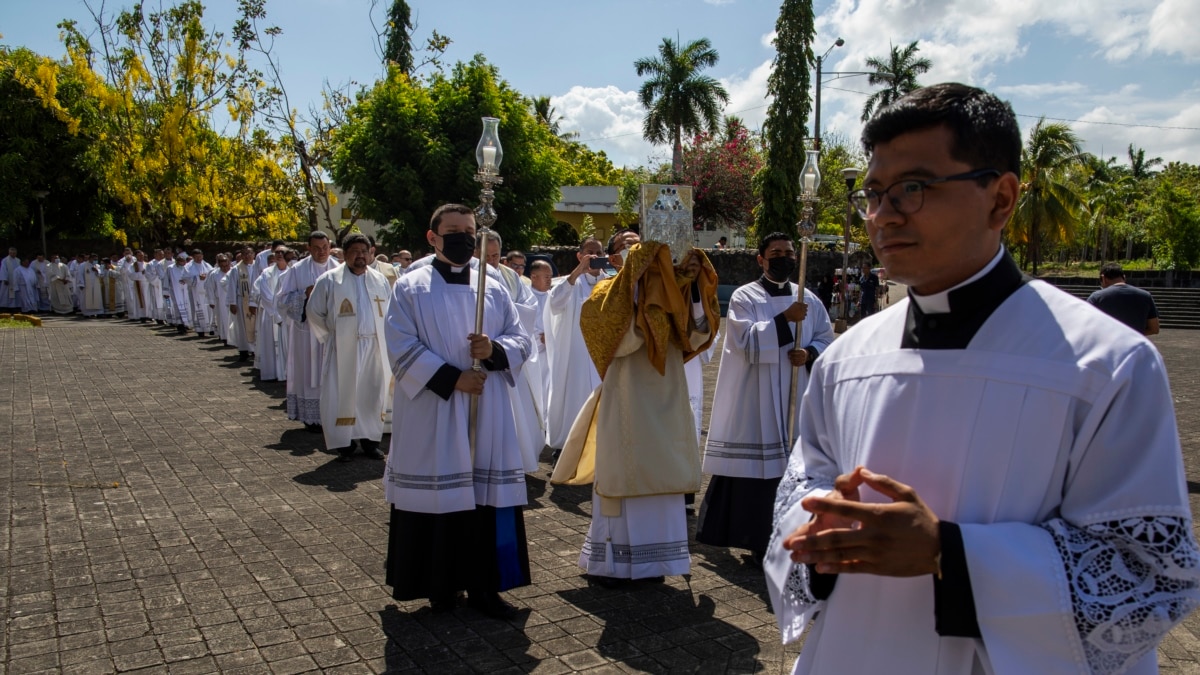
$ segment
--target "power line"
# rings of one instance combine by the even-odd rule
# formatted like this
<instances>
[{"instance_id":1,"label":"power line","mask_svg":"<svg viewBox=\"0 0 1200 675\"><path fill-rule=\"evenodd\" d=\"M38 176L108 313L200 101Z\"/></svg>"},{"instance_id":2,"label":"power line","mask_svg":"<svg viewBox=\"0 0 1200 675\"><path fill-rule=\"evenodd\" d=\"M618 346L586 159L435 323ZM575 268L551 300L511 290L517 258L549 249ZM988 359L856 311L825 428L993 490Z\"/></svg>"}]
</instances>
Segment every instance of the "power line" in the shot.
<instances>
[{"instance_id":1,"label":"power line","mask_svg":"<svg viewBox=\"0 0 1200 675\"><path fill-rule=\"evenodd\" d=\"M1144 128L1166 130L1200 131L1200 127L1192 127L1110 122L1049 117L1044 115L1014 114L1018 117L1033 119L1043 119L1058 122L1113 126L1129 128ZM579 142L584 143L614 139L634 135L640 132L631 132L624 134L590 139ZM825 85L821 88L868 96L871 93ZM729 113L734 115L766 107L770 104L764 104Z\"/></svg>"}]
</instances>

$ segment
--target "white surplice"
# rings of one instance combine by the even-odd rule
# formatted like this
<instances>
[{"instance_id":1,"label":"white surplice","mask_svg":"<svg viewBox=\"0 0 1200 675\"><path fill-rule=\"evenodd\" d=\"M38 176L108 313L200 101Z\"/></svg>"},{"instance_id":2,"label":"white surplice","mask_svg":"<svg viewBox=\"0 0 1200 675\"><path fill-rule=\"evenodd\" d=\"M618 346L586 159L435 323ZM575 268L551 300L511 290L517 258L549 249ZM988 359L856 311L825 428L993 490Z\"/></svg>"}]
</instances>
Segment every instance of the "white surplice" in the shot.
<instances>
[{"instance_id":1,"label":"white surplice","mask_svg":"<svg viewBox=\"0 0 1200 675\"><path fill-rule=\"evenodd\" d=\"M191 310L191 296L186 277L186 266L177 263L166 265L164 280L164 296L167 306L166 310L168 323L189 328L193 326Z\"/></svg>"},{"instance_id":2,"label":"white surplice","mask_svg":"<svg viewBox=\"0 0 1200 675\"><path fill-rule=\"evenodd\" d=\"M258 310L256 316L257 323L255 353L260 379L270 381L286 380L286 341L282 315L277 312L274 303L275 295L282 272L273 264L259 274L254 283L254 299Z\"/></svg>"},{"instance_id":3,"label":"white surplice","mask_svg":"<svg viewBox=\"0 0 1200 675\"><path fill-rule=\"evenodd\" d=\"M212 309L214 318L213 323L217 335L226 345L230 345L230 331L229 292L227 282L229 272L223 271L218 267L210 273L204 283L209 302Z\"/></svg>"},{"instance_id":4,"label":"white surplice","mask_svg":"<svg viewBox=\"0 0 1200 675\"><path fill-rule=\"evenodd\" d=\"M541 372L535 367L530 369L528 361L520 371L512 397L514 419L516 427L518 447L521 451L526 472L531 473L537 471L541 452L545 445L544 411L538 405ZM526 285L515 271L505 266L489 268L498 272L516 308L522 328L526 334L531 336L535 332L539 304L530 286ZM534 360L531 352L529 361Z\"/></svg>"},{"instance_id":5,"label":"white surplice","mask_svg":"<svg viewBox=\"0 0 1200 675\"><path fill-rule=\"evenodd\" d=\"M212 295L205 282L214 269L210 264L205 261L197 262L193 260L185 264L183 274L189 291L191 327L199 333L215 332L215 318L212 310L216 300Z\"/></svg>"},{"instance_id":6,"label":"white surplice","mask_svg":"<svg viewBox=\"0 0 1200 675\"><path fill-rule=\"evenodd\" d=\"M241 262L231 268L225 279L226 292L225 301L225 308L229 315L229 333L228 342L240 351L247 352L255 351L255 318L249 310L253 307L257 313L257 307L252 298L251 278L252 274L251 267ZM235 306L237 311L230 311L229 305Z\"/></svg>"},{"instance_id":7,"label":"white surplice","mask_svg":"<svg viewBox=\"0 0 1200 675\"><path fill-rule=\"evenodd\" d=\"M788 461L788 388L791 384L791 367L787 352L795 347L794 341L781 346L775 318L795 301L796 285L788 282L786 295L770 296L759 280L739 287L731 296L725 324L725 336L715 389L702 470L708 474L745 478L777 478L783 475ZM799 348L813 347L823 353L834 340L832 324L821 302L811 291L805 289L804 296L809 311L801 324ZM797 396L804 394L809 370L801 366L798 370ZM798 422L800 406L796 405L795 415Z\"/></svg>"},{"instance_id":8,"label":"white surplice","mask_svg":"<svg viewBox=\"0 0 1200 675\"><path fill-rule=\"evenodd\" d=\"M900 672L936 675L1056 673L1156 673L1155 644L1200 601L1197 585L1200 554L1195 545L1171 395L1162 361L1150 341L1052 286L1034 280L1018 288L989 316L965 349L901 349L910 298L866 319L832 345L815 364L802 405L800 439L778 491L775 532L764 567L784 642L797 640L815 616L794 672ZM894 578L863 574L839 575L827 601L813 597L806 566L793 564L779 541L811 517L799 503L805 496L827 494L836 478L860 464L911 486L939 518L960 525L981 639L939 636L934 627L934 577ZM872 489L862 488L863 502L890 502Z\"/></svg>"},{"instance_id":9,"label":"white surplice","mask_svg":"<svg viewBox=\"0 0 1200 675\"><path fill-rule=\"evenodd\" d=\"M303 259L290 268L281 276L274 301L276 311L290 319L290 333L288 337L288 372L286 405L288 418L308 424L321 424L319 408L321 365L323 358L323 347L312 333L305 315L306 290L315 284L318 277L339 264L331 255L324 263L318 264L310 257Z\"/></svg>"},{"instance_id":10,"label":"white surplice","mask_svg":"<svg viewBox=\"0 0 1200 675\"><path fill-rule=\"evenodd\" d=\"M148 302L149 310L148 317L157 321L165 320L163 309L163 276L165 272L165 261L151 260L146 263L144 272L148 289Z\"/></svg>"},{"instance_id":11,"label":"white surplice","mask_svg":"<svg viewBox=\"0 0 1200 675\"><path fill-rule=\"evenodd\" d=\"M552 448L561 449L579 412L590 395L600 383L600 378L584 341L579 325L581 307L591 294L598 277L586 273L579 276L573 286L566 277L555 278L545 306L543 318L550 384L546 407L547 444Z\"/></svg>"},{"instance_id":12,"label":"white surplice","mask_svg":"<svg viewBox=\"0 0 1200 675\"><path fill-rule=\"evenodd\" d=\"M18 282L17 305L22 312L29 314L37 312L39 296L37 288L37 275L29 264L18 268L17 273Z\"/></svg>"},{"instance_id":13,"label":"white surplice","mask_svg":"<svg viewBox=\"0 0 1200 675\"><path fill-rule=\"evenodd\" d=\"M0 307L7 308L15 308L19 306L19 301L17 297L18 287L21 281L19 272L20 266L20 259L15 256L7 256L0 260Z\"/></svg>"},{"instance_id":14,"label":"white surplice","mask_svg":"<svg viewBox=\"0 0 1200 675\"><path fill-rule=\"evenodd\" d=\"M83 280L81 304L83 316L99 316L104 310L102 284L104 277L104 271L98 263L94 263L89 261L81 265Z\"/></svg>"},{"instance_id":15,"label":"white surplice","mask_svg":"<svg viewBox=\"0 0 1200 675\"><path fill-rule=\"evenodd\" d=\"M477 505L501 508L527 504L524 461L518 448L510 398L522 365L531 353L530 339L521 327L515 305L501 283L489 277L486 287L483 332L504 351L510 369L502 371L488 371L483 393L478 397L477 445L472 463L468 430L470 396L455 389L447 401L425 387L444 364L465 371L472 366L467 336L475 331L477 269L471 269L469 284L449 284L430 264L408 271L394 286L386 326L389 361L396 381L391 444L384 480L386 498L396 509L424 513L446 513L471 510Z\"/></svg>"},{"instance_id":16,"label":"white surplice","mask_svg":"<svg viewBox=\"0 0 1200 675\"><path fill-rule=\"evenodd\" d=\"M385 277L368 267L362 275L355 275L344 264L318 277L306 309L310 331L325 348L320 399L321 420L326 446L330 450L350 447L353 439L380 440L384 432L383 419L389 372L385 352L384 322L391 289Z\"/></svg>"},{"instance_id":17,"label":"white surplice","mask_svg":"<svg viewBox=\"0 0 1200 675\"><path fill-rule=\"evenodd\" d=\"M545 340L544 319L544 312L549 296L548 291L540 291L530 288L538 304L535 317L534 330L529 334L533 345L533 351L530 359L523 368L531 382L535 383L535 390L536 404L541 416L543 428L545 429L547 416L547 403L549 392L549 371ZM541 443L545 445L545 434Z\"/></svg>"},{"instance_id":18,"label":"white surplice","mask_svg":"<svg viewBox=\"0 0 1200 675\"><path fill-rule=\"evenodd\" d=\"M73 304L71 290L73 283L68 267L64 264L50 262L47 267L47 274L49 281L49 290L52 311L57 314L71 314L73 310Z\"/></svg>"}]
</instances>

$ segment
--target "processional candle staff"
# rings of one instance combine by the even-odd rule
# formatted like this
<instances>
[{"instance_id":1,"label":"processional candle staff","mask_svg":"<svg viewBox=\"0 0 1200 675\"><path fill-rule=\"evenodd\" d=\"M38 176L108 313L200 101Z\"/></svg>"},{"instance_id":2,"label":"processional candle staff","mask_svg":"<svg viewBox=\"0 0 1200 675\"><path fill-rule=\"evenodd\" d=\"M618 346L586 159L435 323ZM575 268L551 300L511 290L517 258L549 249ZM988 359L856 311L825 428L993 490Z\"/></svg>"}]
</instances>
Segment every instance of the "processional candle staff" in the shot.
<instances>
[{"instance_id":1,"label":"processional candle staff","mask_svg":"<svg viewBox=\"0 0 1200 675\"><path fill-rule=\"evenodd\" d=\"M807 150L807 157L801 172L800 181L801 193L798 198L804 205L801 212L801 221L796 224L800 237L800 245L798 267L798 284L796 302L803 302L807 273L807 253L811 235L815 232L816 224L813 218L814 212L814 204L818 201L817 193L821 180L818 164L819 158L819 150ZM796 408L798 401L799 366L792 365L787 411L788 417L788 440L789 448L793 447L796 440L795 431ZM794 334L793 349L801 349L802 322L794 322Z\"/></svg>"},{"instance_id":2,"label":"processional candle staff","mask_svg":"<svg viewBox=\"0 0 1200 675\"><path fill-rule=\"evenodd\" d=\"M486 256L489 240L492 234L491 226L498 218L493 206L494 194L493 186L504 183L498 172L503 156L498 131L499 119L494 117L482 117L483 131L476 149L477 171L474 179L482 185L479 204L475 211L475 219L478 226L479 244L481 254L478 266L475 335L482 335L484 330L484 309L487 277ZM472 461L475 457L477 438L479 395L471 395L469 410L469 438ZM481 372L483 367L480 359L473 359L472 370Z\"/></svg>"}]
</instances>

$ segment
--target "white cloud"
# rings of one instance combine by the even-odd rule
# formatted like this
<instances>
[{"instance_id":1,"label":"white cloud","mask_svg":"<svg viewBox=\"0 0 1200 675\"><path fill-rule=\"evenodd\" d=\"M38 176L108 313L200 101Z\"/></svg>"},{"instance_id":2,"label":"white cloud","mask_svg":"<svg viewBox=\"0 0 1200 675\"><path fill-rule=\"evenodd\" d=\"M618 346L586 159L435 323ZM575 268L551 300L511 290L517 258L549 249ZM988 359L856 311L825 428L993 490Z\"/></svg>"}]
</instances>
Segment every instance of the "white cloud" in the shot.
<instances>
[{"instance_id":1,"label":"white cloud","mask_svg":"<svg viewBox=\"0 0 1200 675\"><path fill-rule=\"evenodd\" d=\"M707 4L717 6L732 4L736 0L702 0Z\"/></svg>"},{"instance_id":2,"label":"white cloud","mask_svg":"<svg viewBox=\"0 0 1200 675\"><path fill-rule=\"evenodd\" d=\"M1154 10L1149 23L1149 50L1171 54L1176 53L1190 59L1200 58L1200 41L1196 40L1195 32L1200 23L1200 4L1194 0L1165 0Z\"/></svg>"},{"instance_id":3,"label":"white cloud","mask_svg":"<svg viewBox=\"0 0 1200 675\"><path fill-rule=\"evenodd\" d=\"M561 125L562 131L575 131L580 134L579 139L595 150L603 150L616 165L634 166L647 164L651 155L662 155L662 147L656 148L642 139L642 124L644 112L635 91L624 91L613 85L603 87L574 86L566 94L552 97L551 103L563 119ZM665 149L668 156L671 150Z\"/></svg>"},{"instance_id":4,"label":"white cloud","mask_svg":"<svg viewBox=\"0 0 1200 675\"><path fill-rule=\"evenodd\" d=\"M1015 85L1005 85L993 87L993 92L1002 96L1015 96L1027 98L1041 98L1051 96L1076 95L1084 94L1087 90L1086 85L1078 82L1061 82L1057 83L1035 83Z\"/></svg>"}]
</instances>

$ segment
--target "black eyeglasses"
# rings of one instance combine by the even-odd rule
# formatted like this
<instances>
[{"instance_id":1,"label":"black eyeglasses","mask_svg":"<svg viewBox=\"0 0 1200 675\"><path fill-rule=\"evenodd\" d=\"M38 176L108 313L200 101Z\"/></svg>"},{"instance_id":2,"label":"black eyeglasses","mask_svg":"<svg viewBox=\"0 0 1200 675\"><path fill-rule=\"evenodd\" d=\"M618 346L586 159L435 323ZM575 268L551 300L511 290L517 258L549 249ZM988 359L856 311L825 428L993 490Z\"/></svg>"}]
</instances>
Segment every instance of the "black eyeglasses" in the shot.
<instances>
[{"instance_id":1,"label":"black eyeglasses","mask_svg":"<svg viewBox=\"0 0 1200 675\"><path fill-rule=\"evenodd\" d=\"M853 191L848 196L849 201L863 219L873 218L878 211L885 195L894 210L903 215L910 215L920 210L923 205L925 189L934 185L949 182L981 179L985 177L997 177L1003 174L998 170L987 168L954 175L923 180L907 180L899 181L880 191L869 188L864 188Z\"/></svg>"}]
</instances>

